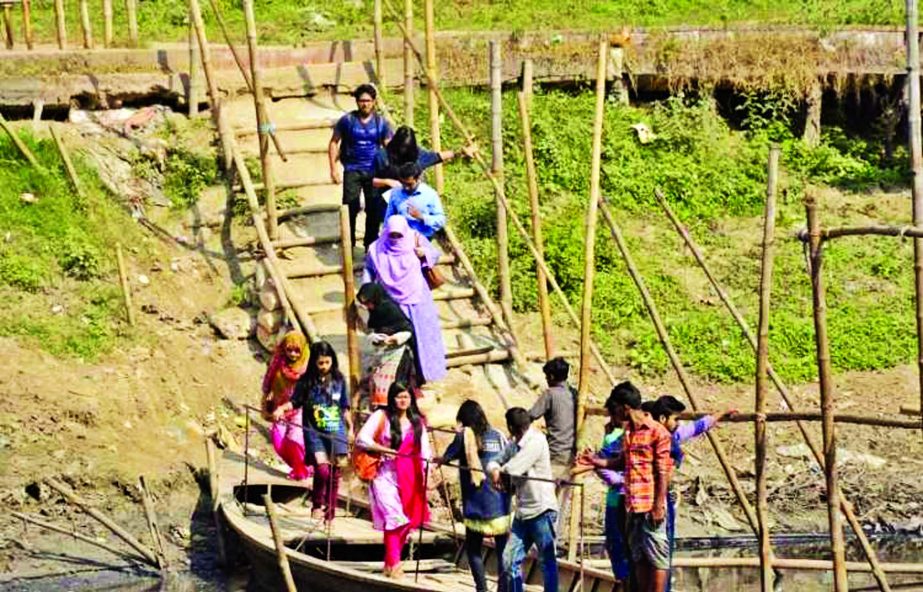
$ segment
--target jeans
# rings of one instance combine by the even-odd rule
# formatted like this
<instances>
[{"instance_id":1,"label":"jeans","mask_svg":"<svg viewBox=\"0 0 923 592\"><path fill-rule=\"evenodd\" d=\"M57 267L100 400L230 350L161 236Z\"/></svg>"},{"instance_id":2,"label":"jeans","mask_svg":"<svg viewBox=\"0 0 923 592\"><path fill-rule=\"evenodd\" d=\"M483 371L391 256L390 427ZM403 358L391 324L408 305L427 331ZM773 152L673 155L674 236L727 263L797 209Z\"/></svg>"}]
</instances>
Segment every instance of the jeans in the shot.
<instances>
[{"instance_id":1,"label":"jeans","mask_svg":"<svg viewBox=\"0 0 923 592\"><path fill-rule=\"evenodd\" d=\"M487 587L484 564L482 554L483 534L472 530L466 530L465 545L466 555L474 580L477 592L487 592ZM502 559L508 538L508 534L495 535L494 539L497 553L497 557L501 559L498 563L499 572L498 577L498 592L505 592L505 573Z\"/></svg>"},{"instance_id":2,"label":"jeans","mask_svg":"<svg viewBox=\"0 0 923 592\"><path fill-rule=\"evenodd\" d=\"M505 572L508 584L506 592L523 592L524 587L522 567L526 554L534 544L538 551L538 557L542 565L544 592L558 592L558 573L555 543L555 525L557 521L557 512L549 510L536 517L525 520L517 518L513 521L510 537L502 556L503 571Z\"/></svg>"},{"instance_id":3,"label":"jeans","mask_svg":"<svg viewBox=\"0 0 923 592\"><path fill-rule=\"evenodd\" d=\"M379 191L373 188L372 181L372 173L368 171L354 170L344 171L343 178L343 192L342 203L347 205L349 210L351 242L354 247L356 242L356 219L361 208L360 192L365 196L366 208L366 219L364 244L367 248L377 237L384 212L381 206L384 202Z\"/></svg>"},{"instance_id":4,"label":"jeans","mask_svg":"<svg viewBox=\"0 0 923 592\"><path fill-rule=\"evenodd\" d=\"M630 571L629 556L619 515L621 507L607 505L605 513L605 545L610 561L614 577L618 580L624 581L628 578Z\"/></svg>"}]
</instances>

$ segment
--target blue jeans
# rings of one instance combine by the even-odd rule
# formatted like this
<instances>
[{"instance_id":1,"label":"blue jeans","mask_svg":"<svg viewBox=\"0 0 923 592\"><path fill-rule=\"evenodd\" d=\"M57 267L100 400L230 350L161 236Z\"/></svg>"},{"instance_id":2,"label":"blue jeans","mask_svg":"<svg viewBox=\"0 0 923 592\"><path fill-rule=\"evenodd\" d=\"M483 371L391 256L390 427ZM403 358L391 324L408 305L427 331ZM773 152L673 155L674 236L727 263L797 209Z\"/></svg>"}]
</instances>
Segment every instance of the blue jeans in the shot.
<instances>
[{"instance_id":1,"label":"blue jeans","mask_svg":"<svg viewBox=\"0 0 923 592\"><path fill-rule=\"evenodd\" d=\"M536 517L525 520L514 518L508 542L501 557L508 583L506 590L510 592L523 592L524 588L522 565L528 552L534 544L537 548L542 567L544 588L545 592L558 592L558 573L555 543L555 527L557 520L557 512L549 510Z\"/></svg>"},{"instance_id":2,"label":"blue jeans","mask_svg":"<svg viewBox=\"0 0 923 592\"><path fill-rule=\"evenodd\" d=\"M619 520L620 507L607 505L605 515L605 545L610 561L614 577L618 580L623 581L627 580L630 572L630 568L629 559L624 537Z\"/></svg>"}]
</instances>

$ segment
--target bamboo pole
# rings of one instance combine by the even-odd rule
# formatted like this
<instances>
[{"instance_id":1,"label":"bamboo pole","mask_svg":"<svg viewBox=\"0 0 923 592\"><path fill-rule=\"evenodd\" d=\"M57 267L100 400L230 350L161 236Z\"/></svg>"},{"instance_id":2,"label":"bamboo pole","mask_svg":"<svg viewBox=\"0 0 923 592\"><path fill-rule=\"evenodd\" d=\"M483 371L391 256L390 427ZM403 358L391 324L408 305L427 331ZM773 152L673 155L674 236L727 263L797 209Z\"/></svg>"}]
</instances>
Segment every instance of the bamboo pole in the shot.
<instances>
[{"instance_id":1,"label":"bamboo pole","mask_svg":"<svg viewBox=\"0 0 923 592\"><path fill-rule=\"evenodd\" d=\"M757 418L754 424L756 491L756 509L759 526L761 588L762 592L772 592L774 576L771 565L772 553L770 540L767 477L767 432L765 419L767 386L767 371L769 364L769 324L772 281L779 152L778 147L773 145L769 151L767 197L765 206L761 272L759 290L760 298L756 376L755 412Z\"/></svg>"},{"instance_id":2,"label":"bamboo pole","mask_svg":"<svg viewBox=\"0 0 923 592\"><path fill-rule=\"evenodd\" d=\"M434 0L424 0L426 49L426 65L428 73L428 79L438 80L435 34ZM442 150L439 114L439 103L431 84L427 84L428 90L428 104L431 138L430 142L432 150L438 153ZM434 179L436 192L441 195L444 190L444 171L442 163L434 166ZM376 5L380 11L380 2L376 0Z\"/></svg>"},{"instance_id":3,"label":"bamboo pole","mask_svg":"<svg viewBox=\"0 0 923 592\"><path fill-rule=\"evenodd\" d=\"M103 42L105 48L111 48L113 45L113 9L112 0L102 0L103 14Z\"/></svg>"},{"instance_id":4,"label":"bamboo pole","mask_svg":"<svg viewBox=\"0 0 923 592\"><path fill-rule=\"evenodd\" d=\"M126 9L128 22L130 46L133 47L137 47L139 43L139 37L137 15L137 0L126 0Z\"/></svg>"},{"instance_id":5,"label":"bamboo pole","mask_svg":"<svg viewBox=\"0 0 923 592\"><path fill-rule=\"evenodd\" d=\"M31 0L22 0L22 14L24 39L28 50L33 50L34 48L33 34L31 16Z\"/></svg>"},{"instance_id":6,"label":"bamboo pole","mask_svg":"<svg viewBox=\"0 0 923 592\"><path fill-rule=\"evenodd\" d=\"M414 127L414 70L413 55L411 47L411 38L413 34L413 0L404 0L404 29L406 33L403 56L404 84L403 92L404 106L404 123L410 127Z\"/></svg>"},{"instance_id":7,"label":"bamboo pole","mask_svg":"<svg viewBox=\"0 0 923 592\"><path fill-rule=\"evenodd\" d=\"M147 524L152 542L152 547L156 555L159 566L162 570L167 568L168 564L164 550L163 543L152 499L151 498L143 476L139 476L139 488Z\"/></svg>"},{"instance_id":8,"label":"bamboo pole","mask_svg":"<svg viewBox=\"0 0 923 592\"><path fill-rule=\"evenodd\" d=\"M843 424L873 426L903 429L918 429L918 423L912 420L907 420L873 417L861 415L849 415L837 414L834 422ZM763 414L767 423L790 422L817 422L822 420L822 414L818 412L772 412ZM758 413L742 412L722 418L722 424L745 423L757 421ZM699 410L683 412L677 415L678 420L695 420L708 415L712 415L720 413L719 411L709 411ZM589 406L586 413L591 416L607 416L608 414L605 408L601 406Z\"/></svg>"},{"instance_id":9,"label":"bamboo pole","mask_svg":"<svg viewBox=\"0 0 923 592\"><path fill-rule=\"evenodd\" d=\"M127 319L130 326L135 326L135 317L132 302L130 285L120 243L116 243L116 251L117 263L124 303L126 309Z\"/></svg>"},{"instance_id":10,"label":"bamboo pole","mask_svg":"<svg viewBox=\"0 0 923 592\"><path fill-rule=\"evenodd\" d=\"M146 561L155 566L159 567L154 552L139 541L132 535L99 511L88 505L86 501L81 498L62 483L52 478L46 478L45 483L61 495L69 502L105 526L114 534L120 538L140 554Z\"/></svg>"},{"instance_id":11,"label":"bamboo pole","mask_svg":"<svg viewBox=\"0 0 923 592\"><path fill-rule=\"evenodd\" d=\"M223 155L224 167L228 175L229 182L232 177L231 173L233 162L233 145L234 135L225 116L222 112L222 101L218 91L217 82L212 70L211 55L200 6L197 0L188 0L201 58L202 68L205 78L207 87L212 119L218 129Z\"/></svg>"},{"instance_id":12,"label":"bamboo pole","mask_svg":"<svg viewBox=\"0 0 923 592\"><path fill-rule=\"evenodd\" d=\"M731 315L737 323L754 352L757 350L757 341L747 322L716 278L707 264L701 251L687 229L683 226L658 189L654 194L665 213L691 251L694 257ZM885 574L879 567L879 561L850 504L840 493L841 510L852 528L867 558L880 589L886 591L891 590ZM777 421L773 417L785 415L784 421L794 420L805 442L823 472L824 460L822 454L803 421L820 419L821 415L813 413L805 414L788 413L790 414L767 414L767 421ZM770 365L767 370L769 376L786 407L795 412L795 406L791 395L779 376ZM849 422L900 428L909 426L894 425L893 420L885 420L856 416L836 416L835 421L845 423ZM737 421L736 416L725 421Z\"/></svg>"},{"instance_id":13,"label":"bamboo pole","mask_svg":"<svg viewBox=\"0 0 923 592\"><path fill-rule=\"evenodd\" d=\"M49 131L65 166L66 172L76 194L82 199L86 197L80 185L78 176L62 139L57 132L54 125L49 125Z\"/></svg>"},{"instance_id":14,"label":"bamboo pole","mask_svg":"<svg viewBox=\"0 0 923 592\"><path fill-rule=\"evenodd\" d=\"M826 481L828 518L834 567L834 589L838 592L847 592L848 583L845 565L845 546L842 526L840 521L838 477L836 462L836 442L834 418L834 398L829 346L826 321L826 298L822 272L822 244L816 204L810 196L806 202L806 209L810 239L810 267L814 314L815 334L821 405L825 477Z\"/></svg>"},{"instance_id":15,"label":"bamboo pole","mask_svg":"<svg viewBox=\"0 0 923 592\"><path fill-rule=\"evenodd\" d=\"M533 91L533 62L531 59L527 59L522 62L521 80L522 92L523 92L526 103L527 110L531 110Z\"/></svg>"},{"instance_id":16,"label":"bamboo pole","mask_svg":"<svg viewBox=\"0 0 923 592\"><path fill-rule=\"evenodd\" d=\"M5 45L7 50L13 50L15 42L12 21L12 6L8 4L3 4L3 17L5 33Z\"/></svg>"},{"instance_id":17,"label":"bamboo pole","mask_svg":"<svg viewBox=\"0 0 923 592\"><path fill-rule=\"evenodd\" d=\"M906 0L906 36L909 94L908 121L912 179L912 218L915 226L923 226L923 135L921 135L921 109L920 64L918 21L919 17L917 0ZM921 407L923 407L923 241L915 237L914 245L915 310L918 348L917 353L918 377L920 392Z\"/></svg>"},{"instance_id":18,"label":"bamboo pole","mask_svg":"<svg viewBox=\"0 0 923 592\"><path fill-rule=\"evenodd\" d=\"M28 147L10 126L1 113L0 115L0 127L4 130L23 157L26 159L33 168L38 168L39 166L37 159Z\"/></svg>"},{"instance_id":19,"label":"bamboo pole","mask_svg":"<svg viewBox=\"0 0 923 592\"><path fill-rule=\"evenodd\" d=\"M190 7L189 11L188 44L189 60L187 102L188 116L191 118L197 117L199 110L199 66L200 58L197 44L194 39L195 35L192 13Z\"/></svg>"},{"instance_id":20,"label":"bamboo pole","mask_svg":"<svg viewBox=\"0 0 923 592\"><path fill-rule=\"evenodd\" d=\"M67 46L66 19L63 0L54 0L54 8L56 28L56 38L59 50L65 50Z\"/></svg>"},{"instance_id":21,"label":"bamboo pole","mask_svg":"<svg viewBox=\"0 0 923 592\"><path fill-rule=\"evenodd\" d=\"M562 302L568 316L575 327L579 327L579 319L565 294L551 272L542 255L538 252L525 227L515 212L511 207L501 184L492 174L488 165L480 153L475 151L473 159L492 186L514 226L535 259L537 265L546 276L553 290ZM456 128L465 139L465 143L469 145L476 144L473 136L448 103L434 80L428 78L428 84L432 85L443 111ZM591 343L591 350L611 384L616 384L616 377L602 355L595 343ZM397 22L398 27L411 47L419 63L423 64L423 57L404 27L401 23ZM382 0L391 13L396 14L389 0Z\"/></svg>"},{"instance_id":22,"label":"bamboo pole","mask_svg":"<svg viewBox=\"0 0 923 592\"><path fill-rule=\"evenodd\" d=\"M386 83L385 60L383 44L382 0L374 0L373 12L374 46L377 84L382 92L386 89Z\"/></svg>"},{"instance_id":23,"label":"bamboo pole","mask_svg":"<svg viewBox=\"0 0 923 592\"><path fill-rule=\"evenodd\" d=\"M339 215L341 262L341 268L344 290L344 311L346 326L347 347L349 366L350 392L353 396L352 406L353 410L358 409L359 397L359 384L361 371L359 342L357 332L357 322L355 278L353 264L353 252L349 224L349 215L348 206L342 204Z\"/></svg>"},{"instance_id":24,"label":"bamboo pole","mask_svg":"<svg viewBox=\"0 0 923 592\"><path fill-rule=\"evenodd\" d=\"M539 201L537 175L535 166L532 142L530 113L525 89L517 93L517 99L523 135L523 148L531 213L532 237L538 252L544 259L544 250ZM551 359L554 355L553 328L546 276L540 268L536 270L538 302L542 324L545 360Z\"/></svg>"},{"instance_id":25,"label":"bamboo pole","mask_svg":"<svg viewBox=\"0 0 923 592\"><path fill-rule=\"evenodd\" d=\"M502 88L501 53L499 41L491 40L489 44L489 83L491 94L491 141L492 153L491 172L503 185L502 101ZM508 326L512 327L512 291L510 273L508 224L506 212L498 196L495 196L496 204L496 238L501 309Z\"/></svg>"},{"instance_id":26,"label":"bamboo pole","mask_svg":"<svg viewBox=\"0 0 923 592\"><path fill-rule=\"evenodd\" d=\"M272 161L270 157L268 143L272 125L266 116L265 99L261 82L261 71L258 59L257 35L253 4L253 0L243 0L246 23L254 101L259 135L260 156L264 188L265 206L268 217L268 234L272 240L278 239L278 225L275 194L275 181L272 169Z\"/></svg>"},{"instance_id":27,"label":"bamboo pole","mask_svg":"<svg viewBox=\"0 0 923 592\"><path fill-rule=\"evenodd\" d=\"M263 499L273 538L276 550L278 566L282 574L282 578L288 592L298 592L292 575L286 552L286 549L280 526L278 524L275 506L269 494L264 494Z\"/></svg>"},{"instance_id":28,"label":"bamboo pole","mask_svg":"<svg viewBox=\"0 0 923 592\"><path fill-rule=\"evenodd\" d=\"M681 569L712 568L727 568L731 569L748 568L758 568L760 563L759 557L672 557L672 567ZM817 571L832 571L833 563L828 560L800 559L790 558L775 558L772 563L773 569L790 570ZM885 572L903 574L923 574L923 563L882 563L882 567ZM868 573L871 568L866 562L846 562L847 570L851 572ZM608 567L610 563L608 559L592 560L586 562L591 566L599 568Z\"/></svg>"},{"instance_id":29,"label":"bamboo pole","mask_svg":"<svg viewBox=\"0 0 923 592\"><path fill-rule=\"evenodd\" d=\"M73 530L69 530L63 527L58 526L16 511L11 511L9 515L48 530L64 534L73 538L108 551L120 557L134 561L147 562L146 559L134 554L123 551L107 544L95 538L87 536Z\"/></svg>"},{"instance_id":30,"label":"bamboo pole","mask_svg":"<svg viewBox=\"0 0 923 592\"><path fill-rule=\"evenodd\" d=\"M83 47L86 49L92 49L94 45L92 35L92 29L89 12L88 0L79 0L79 8L81 23L81 27L83 39Z\"/></svg>"},{"instance_id":31,"label":"bamboo pole","mask_svg":"<svg viewBox=\"0 0 923 592\"><path fill-rule=\"evenodd\" d=\"M605 201L601 199L599 205L614 240L624 260L630 274L640 294L660 340L693 409L698 410L698 402L692 390L691 384L678 356L672 346L668 334L653 300L628 250L620 229L616 224ZM727 457L723 447L713 432L707 432L706 435L746 516L748 522L754 533L759 534L758 523L755 512L741 486L736 474Z\"/></svg>"},{"instance_id":32,"label":"bamboo pole","mask_svg":"<svg viewBox=\"0 0 923 592\"><path fill-rule=\"evenodd\" d=\"M605 111L606 75L608 52L608 42L602 38L598 44L598 55L596 77L596 96L592 145L589 197L585 227L584 268L584 280L580 330L580 360L577 402L577 433L579 442L585 415L586 400L589 395L590 363L590 343L592 336L592 309L593 287L595 272L595 245L600 189L602 138Z\"/></svg>"}]
</instances>

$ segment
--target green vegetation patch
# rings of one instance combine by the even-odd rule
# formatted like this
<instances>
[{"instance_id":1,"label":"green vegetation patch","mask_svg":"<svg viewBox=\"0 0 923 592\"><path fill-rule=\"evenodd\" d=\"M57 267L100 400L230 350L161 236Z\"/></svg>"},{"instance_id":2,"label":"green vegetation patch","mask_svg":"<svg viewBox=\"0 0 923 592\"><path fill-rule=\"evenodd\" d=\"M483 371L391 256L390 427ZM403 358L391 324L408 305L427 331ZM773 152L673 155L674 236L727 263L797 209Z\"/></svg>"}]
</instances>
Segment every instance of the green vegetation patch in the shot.
<instances>
[{"instance_id":1,"label":"green vegetation patch","mask_svg":"<svg viewBox=\"0 0 923 592\"><path fill-rule=\"evenodd\" d=\"M808 186L819 196L824 224L910 223L909 200L882 193L882 189L907 187L906 152L899 148L889 161L877 143L850 137L838 128L827 127L819 147L811 149L793 135L787 118L792 114L780 97L754 95L747 103L743 130L732 130L711 101L676 97L643 109L607 103L603 142L602 187L685 365L703 378L729 382L753 379L753 353L653 198L654 187L662 188L679 216L688 224L719 278L752 326L756 327L760 248L767 154L772 141L780 143L783 167L770 340L773 366L789 380L808 380L816 375L810 285L801 244L792 235L804 225L803 197ZM834 364L838 370L878 370L910 361L916 348L913 321L912 247L909 242L872 238L840 240L827 248L829 322ZM594 96L590 92L574 94L557 91L536 94L533 100L533 134L547 262L573 305L582 299L585 214L588 194ZM597 239L593 321L595 336L610 360L647 373L664 373L669 367L646 312L601 216ZM497 293L496 212L491 188L474 166L452 164L444 199L451 218L484 282ZM528 225L529 215L521 143L521 128L513 94L504 95L505 188L518 214ZM535 266L524 243L510 223L510 252L515 310L536 310ZM447 96L463 121L470 124L489 158L489 97L483 93L453 89ZM455 149L463 140L454 130L443 127L443 145ZM633 125L646 125L656 137L644 145ZM570 323L555 299L556 323ZM427 121L425 103L418 105L417 121Z\"/></svg>"},{"instance_id":2,"label":"green vegetation patch","mask_svg":"<svg viewBox=\"0 0 923 592\"><path fill-rule=\"evenodd\" d=\"M86 198L79 198L69 184L56 148L50 139L37 140L20 132L44 168L30 168L6 136L0 139L0 300L0 335L32 338L44 349L56 354L74 355L89 359L112 349L122 328L123 307L120 300L113 246L119 240L129 244L140 237L126 212L122 211L109 199L96 176L77 154L73 154Z\"/></svg>"}]
</instances>

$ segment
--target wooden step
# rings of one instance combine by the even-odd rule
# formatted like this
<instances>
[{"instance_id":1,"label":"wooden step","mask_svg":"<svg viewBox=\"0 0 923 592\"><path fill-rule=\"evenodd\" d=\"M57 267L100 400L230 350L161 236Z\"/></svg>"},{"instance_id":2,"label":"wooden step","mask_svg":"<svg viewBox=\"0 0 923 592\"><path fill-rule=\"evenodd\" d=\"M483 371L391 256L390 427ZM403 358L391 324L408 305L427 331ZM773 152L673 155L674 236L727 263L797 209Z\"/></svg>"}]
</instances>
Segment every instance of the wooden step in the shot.
<instances>
[{"instance_id":1,"label":"wooden step","mask_svg":"<svg viewBox=\"0 0 923 592\"><path fill-rule=\"evenodd\" d=\"M339 213L341 205L337 204L307 204L309 205L300 206L284 210L277 211L277 218L280 222L286 219L297 216L324 213Z\"/></svg>"},{"instance_id":2,"label":"wooden step","mask_svg":"<svg viewBox=\"0 0 923 592\"><path fill-rule=\"evenodd\" d=\"M341 274L341 265L331 265L323 266L311 265L313 266L296 267L292 269L285 271L286 276L290 278L320 277L330 275L337 275ZM455 257L451 255L445 255L440 258L437 266L450 266L455 264ZM353 266L354 272L361 272L365 266L363 261L356 261Z\"/></svg>"},{"instance_id":3,"label":"wooden step","mask_svg":"<svg viewBox=\"0 0 923 592\"><path fill-rule=\"evenodd\" d=\"M473 318L459 319L451 321L447 321L441 320L440 323L442 331L449 330L471 328L481 326L490 326L493 322L492 318L488 317L477 317Z\"/></svg>"},{"instance_id":4,"label":"wooden step","mask_svg":"<svg viewBox=\"0 0 923 592\"><path fill-rule=\"evenodd\" d=\"M289 149L284 149L284 153L286 157L292 156L317 154L326 155L328 151L328 146L322 147L308 147ZM270 155L281 156L277 151L271 151Z\"/></svg>"},{"instance_id":5,"label":"wooden step","mask_svg":"<svg viewBox=\"0 0 923 592\"><path fill-rule=\"evenodd\" d=\"M288 189L295 189L304 187L330 185L331 183L329 178L325 178L321 179L304 179L293 181L289 181L276 183L275 188L276 191L280 191ZM264 183L253 183L254 191L260 191L264 189ZM239 185L235 185L232 190L236 193L243 193L243 188Z\"/></svg>"},{"instance_id":6,"label":"wooden step","mask_svg":"<svg viewBox=\"0 0 923 592\"><path fill-rule=\"evenodd\" d=\"M276 132L286 132L303 131L317 129L328 129L333 127L337 120L335 119L322 119L288 124L276 124ZM239 137L257 134L257 127L247 128L239 128L235 129L235 134Z\"/></svg>"},{"instance_id":7,"label":"wooden step","mask_svg":"<svg viewBox=\"0 0 923 592\"><path fill-rule=\"evenodd\" d=\"M495 345L486 345L473 348L452 350L446 352L446 358L450 359L469 356L473 356L490 352L495 349Z\"/></svg>"},{"instance_id":8,"label":"wooden step","mask_svg":"<svg viewBox=\"0 0 923 592\"><path fill-rule=\"evenodd\" d=\"M473 288L457 288L445 290L441 288L433 292L433 297L434 301L439 301L458 300L469 299L475 296L476 292Z\"/></svg>"},{"instance_id":9,"label":"wooden step","mask_svg":"<svg viewBox=\"0 0 923 592\"><path fill-rule=\"evenodd\" d=\"M499 350L495 349L489 352L471 355L458 356L447 360L447 367L451 368L469 365L477 365L489 363L504 362L510 360L511 356L509 351L504 349Z\"/></svg>"},{"instance_id":10,"label":"wooden step","mask_svg":"<svg viewBox=\"0 0 923 592\"><path fill-rule=\"evenodd\" d=\"M340 234L331 234L329 235L323 235L299 237L280 239L272 242L273 247L280 249L309 246L322 245L340 242Z\"/></svg>"}]
</instances>

